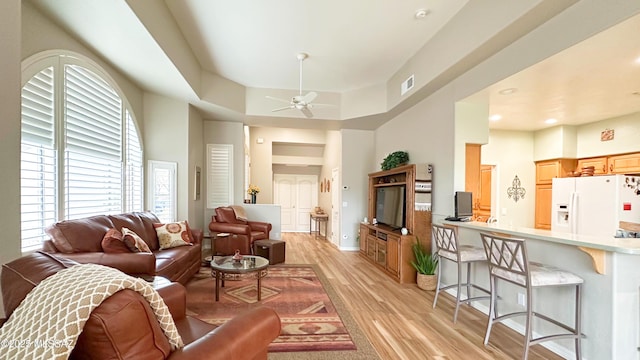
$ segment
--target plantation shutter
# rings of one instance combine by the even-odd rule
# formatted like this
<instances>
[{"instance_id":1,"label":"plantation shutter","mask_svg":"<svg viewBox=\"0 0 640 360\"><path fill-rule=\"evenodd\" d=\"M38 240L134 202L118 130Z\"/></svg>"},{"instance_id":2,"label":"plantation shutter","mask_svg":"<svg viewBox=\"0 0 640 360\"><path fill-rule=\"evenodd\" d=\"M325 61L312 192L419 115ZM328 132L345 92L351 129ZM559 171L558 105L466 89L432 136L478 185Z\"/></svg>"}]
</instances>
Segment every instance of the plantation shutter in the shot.
<instances>
[{"instance_id":1,"label":"plantation shutter","mask_svg":"<svg viewBox=\"0 0 640 360\"><path fill-rule=\"evenodd\" d=\"M22 89L21 126L21 227L22 249L26 251L39 248L44 240L48 237L44 232L45 227L56 221L56 163L54 112L54 72L53 67L48 67L38 73L27 82Z\"/></svg>"},{"instance_id":2,"label":"plantation shutter","mask_svg":"<svg viewBox=\"0 0 640 360\"><path fill-rule=\"evenodd\" d=\"M129 111L126 111L126 132L125 136L126 142L126 174L125 178L126 184L126 211L130 212L143 210L143 163L142 150L136 127Z\"/></svg>"},{"instance_id":3,"label":"plantation shutter","mask_svg":"<svg viewBox=\"0 0 640 360\"><path fill-rule=\"evenodd\" d=\"M233 204L233 144L207 144L207 152L208 156L207 165L207 208L215 208L221 206L225 206Z\"/></svg>"},{"instance_id":4,"label":"plantation shutter","mask_svg":"<svg viewBox=\"0 0 640 360\"><path fill-rule=\"evenodd\" d=\"M65 65L65 90L64 94L65 122L65 219L72 219L101 214L118 213L122 211L122 139L121 100L114 90L103 80L85 68L74 65Z\"/></svg>"}]
</instances>

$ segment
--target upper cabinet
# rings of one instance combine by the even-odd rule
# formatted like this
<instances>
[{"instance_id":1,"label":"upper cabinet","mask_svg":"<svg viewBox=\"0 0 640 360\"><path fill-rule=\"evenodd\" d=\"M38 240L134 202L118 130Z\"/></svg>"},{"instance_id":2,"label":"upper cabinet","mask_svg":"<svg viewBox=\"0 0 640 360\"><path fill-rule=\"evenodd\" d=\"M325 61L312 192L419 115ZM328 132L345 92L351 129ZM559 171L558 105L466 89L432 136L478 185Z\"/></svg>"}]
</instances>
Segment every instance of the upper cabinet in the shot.
<instances>
[{"instance_id":1,"label":"upper cabinet","mask_svg":"<svg viewBox=\"0 0 640 360\"><path fill-rule=\"evenodd\" d=\"M581 169L585 167L594 166L594 175L600 175L608 173L608 161L607 157L596 157L594 158L579 159L577 166L577 171L581 171Z\"/></svg>"},{"instance_id":2,"label":"upper cabinet","mask_svg":"<svg viewBox=\"0 0 640 360\"><path fill-rule=\"evenodd\" d=\"M610 156L608 159L608 165L609 173L614 174L623 174L640 173L640 153L634 153L632 154Z\"/></svg>"},{"instance_id":3,"label":"upper cabinet","mask_svg":"<svg viewBox=\"0 0 640 360\"><path fill-rule=\"evenodd\" d=\"M577 161L574 159L558 159L554 160L541 161L536 163L536 184L551 184L553 178L566 177L568 172L575 170Z\"/></svg>"},{"instance_id":4,"label":"upper cabinet","mask_svg":"<svg viewBox=\"0 0 640 360\"><path fill-rule=\"evenodd\" d=\"M640 153L632 153L630 154L617 155L579 159L578 161L577 170L580 171L583 167L594 166L594 175L613 174L635 174L640 173Z\"/></svg>"}]
</instances>

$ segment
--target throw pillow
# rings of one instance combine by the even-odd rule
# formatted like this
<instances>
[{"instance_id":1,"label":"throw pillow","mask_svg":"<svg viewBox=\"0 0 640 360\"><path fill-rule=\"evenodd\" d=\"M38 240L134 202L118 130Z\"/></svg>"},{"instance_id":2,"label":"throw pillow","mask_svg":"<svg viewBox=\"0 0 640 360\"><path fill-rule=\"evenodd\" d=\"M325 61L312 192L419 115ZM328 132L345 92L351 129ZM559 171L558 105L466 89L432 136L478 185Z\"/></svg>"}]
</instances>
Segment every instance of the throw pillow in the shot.
<instances>
[{"instance_id":1,"label":"throw pillow","mask_svg":"<svg viewBox=\"0 0 640 360\"><path fill-rule=\"evenodd\" d=\"M122 231L123 237L123 241L129 249L133 252L152 252L148 246L143 239L139 236L133 231L123 226Z\"/></svg>"},{"instance_id":2,"label":"throw pillow","mask_svg":"<svg viewBox=\"0 0 640 360\"><path fill-rule=\"evenodd\" d=\"M108 230L103 239L101 243L101 247L105 253L130 253L131 251L123 241L123 236L121 232L114 228Z\"/></svg>"},{"instance_id":3,"label":"throw pillow","mask_svg":"<svg viewBox=\"0 0 640 360\"><path fill-rule=\"evenodd\" d=\"M192 245L191 241L190 232L186 221L181 221L179 222L163 224L155 222L154 227L157 233L160 250L181 246Z\"/></svg>"}]
</instances>

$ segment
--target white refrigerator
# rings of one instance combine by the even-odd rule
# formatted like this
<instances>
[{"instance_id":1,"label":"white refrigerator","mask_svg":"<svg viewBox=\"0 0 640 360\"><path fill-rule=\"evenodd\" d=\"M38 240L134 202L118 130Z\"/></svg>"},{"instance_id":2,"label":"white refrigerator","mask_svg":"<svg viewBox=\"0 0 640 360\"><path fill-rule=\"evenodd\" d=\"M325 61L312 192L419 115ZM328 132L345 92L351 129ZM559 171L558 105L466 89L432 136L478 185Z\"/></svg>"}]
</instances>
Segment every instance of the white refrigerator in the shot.
<instances>
[{"instance_id":1,"label":"white refrigerator","mask_svg":"<svg viewBox=\"0 0 640 360\"><path fill-rule=\"evenodd\" d=\"M640 176L622 175L606 175L566 178L554 178L552 184L552 211L551 230L555 231L585 235L604 236L609 237L615 235L621 221L640 223Z\"/></svg>"}]
</instances>

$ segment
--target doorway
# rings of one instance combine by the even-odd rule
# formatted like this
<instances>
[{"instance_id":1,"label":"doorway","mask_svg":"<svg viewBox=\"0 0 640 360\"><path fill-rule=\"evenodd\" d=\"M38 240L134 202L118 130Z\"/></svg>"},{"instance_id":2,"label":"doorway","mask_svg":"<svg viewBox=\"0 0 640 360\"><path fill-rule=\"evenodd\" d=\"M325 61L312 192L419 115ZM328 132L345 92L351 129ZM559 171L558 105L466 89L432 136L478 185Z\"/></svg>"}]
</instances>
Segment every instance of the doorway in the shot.
<instances>
[{"instance_id":1,"label":"doorway","mask_svg":"<svg viewBox=\"0 0 640 360\"><path fill-rule=\"evenodd\" d=\"M281 205L281 224L283 232L304 232L309 231L310 219L310 212L318 201L318 195L317 190L318 178L314 175L300 175L274 174L274 203Z\"/></svg>"}]
</instances>

